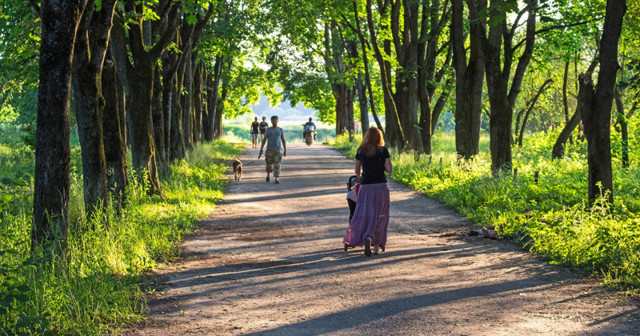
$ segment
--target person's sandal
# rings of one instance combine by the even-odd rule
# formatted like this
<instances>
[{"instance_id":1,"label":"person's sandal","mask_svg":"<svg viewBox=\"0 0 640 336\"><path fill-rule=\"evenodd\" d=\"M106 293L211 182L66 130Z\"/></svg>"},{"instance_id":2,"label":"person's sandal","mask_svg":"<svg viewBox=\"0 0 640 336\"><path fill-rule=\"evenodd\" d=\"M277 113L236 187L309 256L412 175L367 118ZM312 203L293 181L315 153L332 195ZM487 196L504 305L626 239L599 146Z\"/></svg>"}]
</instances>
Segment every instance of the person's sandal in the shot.
<instances>
[{"instance_id":1,"label":"person's sandal","mask_svg":"<svg viewBox=\"0 0 640 336\"><path fill-rule=\"evenodd\" d=\"M269 183L270 182L270 178L268 175L266 178L266 182Z\"/></svg>"},{"instance_id":2,"label":"person's sandal","mask_svg":"<svg viewBox=\"0 0 640 336\"><path fill-rule=\"evenodd\" d=\"M274 182L274 184L279 184L280 182L278 178L276 178Z\"/></svg>"},{"instance_id":3,"label":"person's sandal","mask_svg":"<svg viewBox=\"0 0 640 336\"><path fill-rule=\"evenodd\" d=\"M385 245L379 245L380 249L381 252L385 252Z\"/></svg>"}]
</instances>

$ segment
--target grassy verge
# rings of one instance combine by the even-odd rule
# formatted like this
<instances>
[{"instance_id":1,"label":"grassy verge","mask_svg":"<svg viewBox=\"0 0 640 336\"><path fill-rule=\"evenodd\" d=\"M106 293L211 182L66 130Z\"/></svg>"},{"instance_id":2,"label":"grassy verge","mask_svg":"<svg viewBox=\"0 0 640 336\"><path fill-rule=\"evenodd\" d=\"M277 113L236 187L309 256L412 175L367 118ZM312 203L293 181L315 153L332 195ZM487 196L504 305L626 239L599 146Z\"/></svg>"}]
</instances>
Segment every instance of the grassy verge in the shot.
<instances>
[{"instance_id":1,"label":"grassy verge","mask_svg":"<svg viewBox=\"0 0 640 336\"><path fill-rule=\"evenodd\" d=\"M514 168L518 169L517 180L512 176L492 177L490 171L490 156L486 149L487 139L481 141L481 153L472 162L459 162L456 158L453 135L441 134L434 141L434 155L417 157L412 153L391 152L394 165L393 179L454 207L470 220L480 225L494 227L501 234L516 241L524 247L548 257L552 263L568 265L581 272L602 275L606 284L620 288L640 288L640 227L640 168L637 164L627 169L621 168L618 161L614 162L615 207L612 213L608 207L601 204L591 208L586 205L587 175L584 143L577 143L568 149L569 155L564 160L552 161L549 154L556 134L536 134L528 138L523 148L514 149ZM353 157L359 143L348 142L348 138L338 137L333 145ZM534 177L536 170L540 177L537 184Z\"/></svg>"},{"instance_id":2,"label":"grassy verge","mask_svg":"<svg viewBox=\"0 0 640 336\"><path fill-rule=\"evenodd\" d=\"M33 154L27 150L21 152L15 148L5 151L0 145L0 162L7 162L8 155L21 165L20 170L15 167L0 167L0 175L6 183L0 196L5 195L0 205L2 220L0 231L0 335L29 334L51 334L86 335L112 333L124 324L141 319L145 296L141 286L141 275L155 267L157 262L171 260L179 251L179 243L183 234L192 231L195 221L211 212L216 202L221 199L227 179L225 173L228 161L245 147L218 141L198 146L184 161L171 166L171 173L161 177L166 199L147 196L142 185L133 181L128 189L126 210L118 212L112 210L108 213L110 226L106 227L100 222L82 220L82 181L77 165L73 168L70 207L69 251L63 261L46 250L33 255L29 253L30 218L33 187L28 177L33 170L29 165ZM15 176L16 171L23 171L26 177ZM73 153L77 160L79 153Z\"/></svg>"}]
</instances>

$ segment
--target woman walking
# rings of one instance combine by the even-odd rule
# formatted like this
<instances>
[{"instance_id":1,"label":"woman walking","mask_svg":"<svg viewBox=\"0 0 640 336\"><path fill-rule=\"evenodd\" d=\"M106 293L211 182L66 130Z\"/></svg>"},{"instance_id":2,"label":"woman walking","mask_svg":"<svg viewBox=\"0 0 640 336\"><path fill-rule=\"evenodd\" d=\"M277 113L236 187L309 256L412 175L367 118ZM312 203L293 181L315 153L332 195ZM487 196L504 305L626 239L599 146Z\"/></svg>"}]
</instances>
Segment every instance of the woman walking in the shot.
<instances>
[{"instance_id":1,"label":"woman walking","mask_svg":"<svg viewBox=\"0 0 640 336\"><path fill-rule=\"evenodd\" d=\"M364 246L364 252L367 257L378 253L378 245L383 252L386 243L389 218L389 192L385 172L391 173L393 169L388 149L384 145L383 133L377 128L371 127L366 132L356 154L355 173L360 183L359 193L357 197L357 202L353 217L344 238L344 244L352 246Z\"/></svg>"},{"instance_id":2,"label":"woman walking","mask_svg":"<svg viewBox=\"0 0 640 336\"><path fill-rule=\"evenodd\" d=\"M259 131L259 127L260 123L258 121L258 117L255 117L255 118L251 125L251 132L253 143L252 148L257 148Z\"/></svg>"}]
</instances>

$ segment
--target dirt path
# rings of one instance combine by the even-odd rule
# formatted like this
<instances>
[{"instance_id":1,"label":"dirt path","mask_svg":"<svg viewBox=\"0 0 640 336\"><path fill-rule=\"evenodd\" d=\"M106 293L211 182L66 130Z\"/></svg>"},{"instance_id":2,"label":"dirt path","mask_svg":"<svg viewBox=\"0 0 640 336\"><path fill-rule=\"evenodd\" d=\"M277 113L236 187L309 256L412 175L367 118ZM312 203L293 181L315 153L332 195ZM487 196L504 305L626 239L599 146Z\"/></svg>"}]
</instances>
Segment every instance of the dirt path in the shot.
<instances>
[{"instance_id":1,"label":"dirt path","mask_svg":"<svg viewBox=\"0 0 640 336\"><path fill-rule=\"evenodd\" d=\"M347 227L348 211L345 195L346 180L352 173L353 162L326 146L315 145L311 149L293 145L283 163L282 184L265 184L263 160L256 160L256 150L248 151L242 158L245 168L243 181L230 185L224 201L208 219L202 221L200 233L184 241L183 260L160 270L165 282L159 295L149 299L149 318L145 324L124 332L130 335L359 335L640 335L640 311L636 303L624 300L617 294L601 287L593 280L582 278L562 267L551 266L539 258L520 251L511 243L450 234L465 231L469 223L445 206L391 182L391 215L387 252L368 258L360 247L344 253L341 239Z\"/></svg>"}]
</instances>

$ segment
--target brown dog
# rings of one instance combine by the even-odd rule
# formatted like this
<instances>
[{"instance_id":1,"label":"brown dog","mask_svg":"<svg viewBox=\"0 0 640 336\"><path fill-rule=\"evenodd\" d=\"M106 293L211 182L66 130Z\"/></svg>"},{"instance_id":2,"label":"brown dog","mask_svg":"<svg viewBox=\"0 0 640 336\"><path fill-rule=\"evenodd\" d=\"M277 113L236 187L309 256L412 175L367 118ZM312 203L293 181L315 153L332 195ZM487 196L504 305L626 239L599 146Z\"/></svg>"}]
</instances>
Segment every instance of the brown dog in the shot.
<instances>
[{"instance_id":1,"label":"brown dog","mask_svg":"<svg viewBox=\"0 0 640 336\"><path fill-rule=\"evenodd\" d=\"M242 163L239 159L235 159L233 162L233 169L234 177L235 181L240 181L240 180L242 176Z\"/></svg>"}]
</instances>

